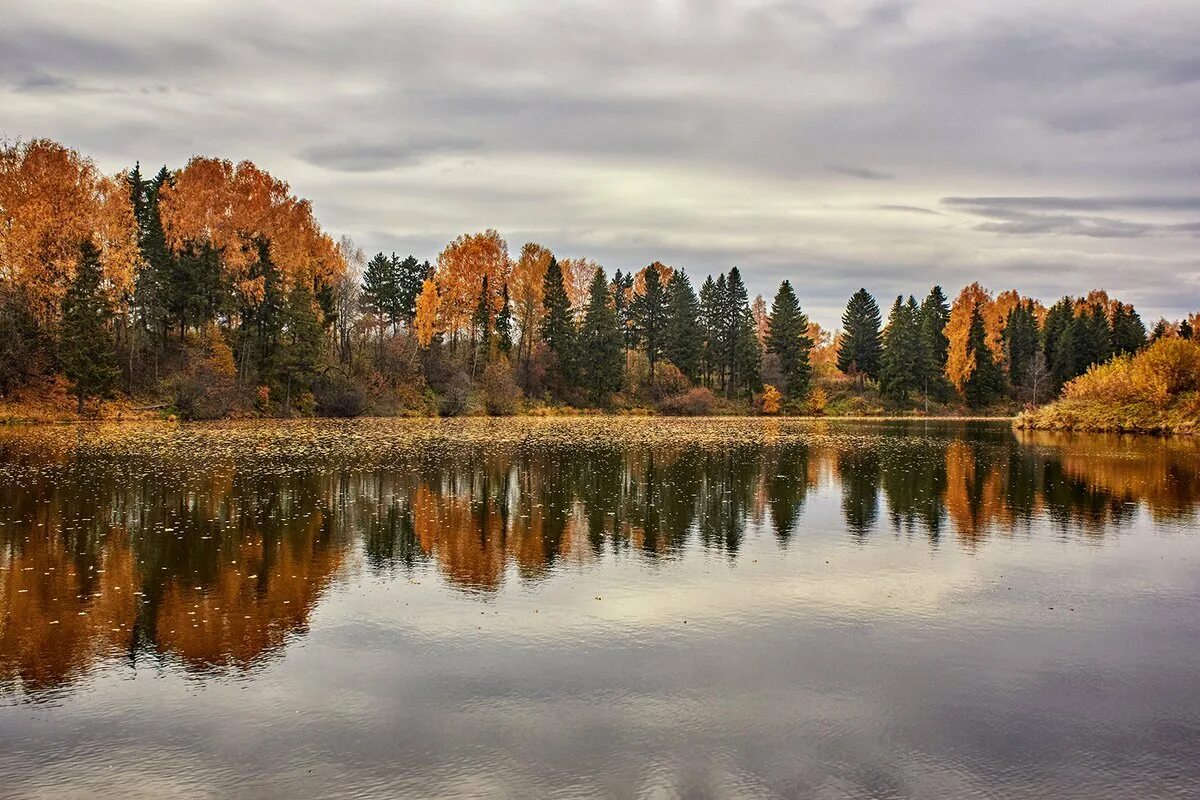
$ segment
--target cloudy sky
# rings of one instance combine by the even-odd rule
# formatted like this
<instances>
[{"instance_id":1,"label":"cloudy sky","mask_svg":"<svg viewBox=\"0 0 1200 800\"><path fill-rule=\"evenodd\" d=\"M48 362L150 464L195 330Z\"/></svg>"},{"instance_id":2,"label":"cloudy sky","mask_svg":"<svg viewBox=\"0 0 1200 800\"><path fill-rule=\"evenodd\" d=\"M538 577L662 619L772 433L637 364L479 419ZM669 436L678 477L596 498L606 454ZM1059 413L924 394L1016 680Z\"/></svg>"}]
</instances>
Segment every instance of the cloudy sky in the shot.
<instances>
[{"instance_id":1,"label":"cloudy sky","mask_svg":"<svg viewBox=\"0 0 1200 800\"><path fill-rule=\"evenodd\" d=\"M862 284L880 298L979 280L995 291L1013 287L1047 300L1100 285L1137 305L1148 319L1200 309L1200 4L1194 0L1140 0L1134 4L1051 0L887 2L649 2L329 2L0 0L0 136L51 136L92 155L107 172L132 164L180 166L193 153L254 160L312 199L320 220L334 235L349 234L364 247L431 257L456 234L497 227L515 253L525 240L541 241L561 256L591 256L611 271L662 260L697 275L739 264L753 291L770 296L781 278L791 278L811 315L834 324L846 297Z\"/></svg>"}]
</instances>

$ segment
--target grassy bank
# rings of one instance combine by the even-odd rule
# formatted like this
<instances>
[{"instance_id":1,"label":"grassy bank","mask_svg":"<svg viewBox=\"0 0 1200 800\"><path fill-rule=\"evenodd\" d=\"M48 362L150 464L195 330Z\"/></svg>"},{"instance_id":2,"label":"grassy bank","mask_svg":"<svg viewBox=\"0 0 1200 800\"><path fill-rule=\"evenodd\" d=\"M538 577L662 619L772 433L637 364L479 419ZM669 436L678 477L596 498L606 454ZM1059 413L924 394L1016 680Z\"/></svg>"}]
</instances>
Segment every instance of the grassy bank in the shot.
<instances>
[{"instance_id":1,"label":"grassy bank","mask_svg":"<svg viewBox=\"0 0 1200 800\"><path fill-rule=\"evenodd\" d=\"M1036 430L1063 430L1184 434L1200 434L1200 343L1173 338L1161 340L1133 356L1120 357L1091 369L1065 386L1060 400L1049 405L1022 413L1014 423L1020 428Z\"/></svg>"}]
</instances>

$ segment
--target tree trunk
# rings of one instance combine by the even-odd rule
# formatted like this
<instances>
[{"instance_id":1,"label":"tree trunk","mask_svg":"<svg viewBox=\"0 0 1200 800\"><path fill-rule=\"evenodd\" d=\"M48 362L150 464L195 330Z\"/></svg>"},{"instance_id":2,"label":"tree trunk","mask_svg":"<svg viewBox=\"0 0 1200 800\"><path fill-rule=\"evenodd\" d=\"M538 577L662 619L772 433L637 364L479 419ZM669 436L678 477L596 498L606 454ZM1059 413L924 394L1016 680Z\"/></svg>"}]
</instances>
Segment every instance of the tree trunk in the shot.
<instances>
[{"instance_id":1,"label":"tree trunk","mask_svg":"<svg viewBox=\"0 0 1200 800\"><path fill-rule=\"evenodd\" d=\"M85 392L80 388L77 392L77 414L82 417L85 411Z\"/></svg>"}]
</instances>

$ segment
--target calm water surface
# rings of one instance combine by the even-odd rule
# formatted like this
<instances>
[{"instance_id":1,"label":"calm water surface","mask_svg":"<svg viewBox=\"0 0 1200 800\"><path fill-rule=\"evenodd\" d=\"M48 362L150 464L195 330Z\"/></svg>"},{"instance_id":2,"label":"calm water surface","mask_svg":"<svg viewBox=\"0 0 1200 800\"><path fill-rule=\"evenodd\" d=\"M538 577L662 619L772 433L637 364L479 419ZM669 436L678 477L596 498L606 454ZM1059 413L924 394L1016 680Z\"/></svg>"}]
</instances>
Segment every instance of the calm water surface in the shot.
<instances>
[{"instance_id":1,"label":"calm water surface","mask_svg":"<svg viewBox=\"0 0 1200 800\"><path fill-rule=\"evenodd\" d=\"M30 428L0 431L0 797L948 797L1200 797L1200 443L1183 439L1015 434L1005 423L852 423L608 420L374 421L253 425Z\"/></svg>"}]
</instances>

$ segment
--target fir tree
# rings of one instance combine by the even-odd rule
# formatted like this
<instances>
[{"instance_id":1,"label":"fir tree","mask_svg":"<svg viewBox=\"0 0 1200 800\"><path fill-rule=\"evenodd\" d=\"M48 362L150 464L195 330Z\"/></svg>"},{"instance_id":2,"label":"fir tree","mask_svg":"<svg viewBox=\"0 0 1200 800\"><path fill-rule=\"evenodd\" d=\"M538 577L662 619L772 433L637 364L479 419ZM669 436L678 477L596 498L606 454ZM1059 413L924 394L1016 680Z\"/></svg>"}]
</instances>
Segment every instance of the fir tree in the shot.
<instances>
[{"instance_id":1,"label":"fir tree","mask_svg":"<svg viewBox=\"0 0 1200 800\"><path fill-rule=\"evenodd\" d=\"M722 370L723 358L721 312L724 302L724 294L725 280L722 274L716 282L710 274L702 285L699 296L700 312L700 321L703 337L702 352L702 371L707 385L715 385Z\"/></svg>"},{"instance_id":2,"label":"fir tree","mask_svg":"<svg viewBox=\"0 0 1200 800\"><path fill-rule=\"evenodd\" d=\"M666 341L666 327L668 312L668 299L667 292L662 283L657 265L653 264L644 270L644 291L633 299L631 312L638 343L645 349L649 370L649 379L653 384L656 364L663 357Z\"/></svg>"},{"instance_id":3,"label":"fir tree","mask_svg":"<svg viewBox=\"0 0 1200 800\"><path fill-rule=\"evenodd\" d=\"M732 267L725 280L721 318L723 330L721 334L722 343L725 347L724 366L727 370L727 378L723 387L727 396L732 392L757 388L761 363L758 340L747 291L737 267ZM721 282L717 281L718 291L721 287Z\"/></svg>"},{"instance_id":4,"label":"fir tree","mask_svg":"<svg viewBox=\"0 0 1200 800\"><path fill-rule=\"evenodd\" d=\"M575 385L576 378L576 332L569 300L564 284L562 271L556 259L551 259L544 278L543 304L544 314L540 330L542 340L557 359L560 381L567 386Z\"/></svg>"},{"instance_id":5,"label":"fir tree","mask_svg":"<svg viewBox=\"0 0 1200 800\"><path fill-rule=\"evenodd\" d=\"M495 325L498 351L507 357L513 348L513 315L507 281L502 287L502 306L495 318Z\"/></svg>"},{"instance_id":6,"label":"fir tree","mask_svg":"<svg viewBox=\"0 0 1200 800\"><path fill-rule=\"evenodd\" d=\"M612 290L615 310L622 335L623 349L628 350L636 346L636 331L633 324L631 298L634 276L632 272L624 274L618 269L612 280Z\"/></svg>"},{"instance_id":7,"label":"fir tree","mask_svg":"<svg viewBox=\"0 0 1200 800\"><path fill-rule=\"evenodd\" d=\"M777 356L784 381L784 394L793 399L802 397L807 393L811 372L810 356L812 342L808 334L808 319L801 309L790 282L785 280L781 284L773 301L769 317L769 328L766 340L766 351Z\"/></svg>"},{"instance_id":8,"label":"fir tree","mask_svg":"<svg viewBox=\"0 0 1200 800\"><path fill-rule=\"evenodd\" d=\"M1043 326L1042 337L1042 347L1046 363L1056 388L1060 387L1064 381L1063 375L1069 376L1074 368L1073 344L1068 338L1074 317L1074 301L1069 297L1063 297L1048 310Z\"/></svg>"},{"instance_id":9,"label":"fir tree","mask_svg":"<svg viewBox=\"0 0 1200 800\"><path fill-rule=\"evenodd\" d=\"M681 270L676 272L668 286L668 310L665 328L664 355L692 381L698 380L700 374L704 334L700 322L700 308L696 294L686 273Z\"/></svg>"},{"instance_id":10,"label":"fir tree","mask_svg":"<svg viewBox=\"0 0 1200 800\"><path fill-rule=\"evenodd\" d=\"M406 325L411 326L415 316L416 301L422 289L425 280L433 277L433 269L429 261L419 262L412 254L398 262L393 254L392 261L392 281L394 285L394 304L391 313Z\"/></svg>"},{"instance_id":11,"label":"fir tree","mask_svg":"<svg viewBox=\"0 0 1200 800\"><path fill-rule=\"evenodd\" d=\"M1011 384L1020 385L1025 383L1039 347L1039 331L1032 301L1024 300L1009 311L1003 335L1003 342Z\"/></svg>"},{"instance_id":12,"label":"fir tree","mask_svg":"<svg viewBox=\"0 0 1200 800\"><path fill-rule=\"evenodd\" d=\"M491 358L491 351L493 322L488 281L486 273L482 278L481 289L473 318L472 341L478 341L477 362L488 363Z\"/></svg>"},{"instance_id":13,"label":"fir tree","mask_svg":"<svg viewBox=\"0 0 1200 800\"><path fill-rule=\"evenodd\" d=\"M1179 338L1186 340L1190 340L1194 338L1194 331L1190 320L1185 318L1177 325L1177 334Z\"/></svg>"},{"instance_id":14,"label":"fir tree","mask_svg":"<svg viewBox=\"0 0 1200 800\"><path fill-rule=\"evenodd\" d=\"M985 325L979 307L974 307L972 313L967 341L968 353L972 363L972 369L963 386L964 397L972 408L981 408L993 400L1003 390L1003 376L999 367L995 362L991 351L987 345L987 337Z\"/></svg>"},{"instance_id":15,"label":"fir tree","mask_svg":"<svg viewBox=\"0 0 1200 800\"><path fill-rule=\"evenodd\" d=\"M920 388L923 381L922 369L924 361L920 325L919 310L914 297L907 306L898 295L890 312L887 327L882 336L882 349L879 379L879 387L882 395L898 403L905 403L912 392Z\"/></svg>"},{"instance_id":16,"label":"fir tree","mask_svg":"<svg viewBox=\"0 0 1200 800\"><path fill-rule=\"evenodd\" d=\"M614 305L611 301L608 282L602 269L597 269L592 281L579 336L581 362L584 383L595 402L601 402L621 388L624 363L622 333Z\"/></svg>"},{"instance_id":17,"label":"fir tree","mask_svg":"<svg viewBox=\"0 0 1200 800\"><path fill-rule=\"evenodd\" d=\"M882 346L880 328L881 320L879 308L874 299L863 287L851 297L842 319L843 330L837 358L837 368L847 374L875 379L879 374Z\"/></svg>"},{"instance_id":18,"label":"fir tree","mask_svg":"<svg viewBox=\"0 0 1200 800\"><path fill-rule=\"evenodd\" d=\"M950 307L941 287L935 285L922 303L920 309L920 330L924 355L924 369L922 390L928 395L944 398L948 395L949 383L945 378L949 347L949 341L945 332L950 316Z\"/></svg>"},{"instance_id":19,"label":"fir tree","mask_svg":"<svg viewBox=\"0 0 1200 800\"><path fill-rule=\"evenodd\" d=\"M1122 303L1117 303L1114 309L1111 321L1113 350L1115 354L1133 354L1145 347L1146 343L1146 331L1145 326L1136 310L1130 305Z\"/></svg>"},{"instance_id":20,"label":"fir tree","mask_svg":"<svg viewBox=\"0 0 1200 800\"><path fill-rule=\"evenodd\" d=\"M1153 343L1167 336L1169 332L1169 326L1165 319L1160 318L1155 325L1150 335L1149 342Z\"/></svg>"},{"instance_id":21,"label":"fir tree","mask_svg":"<svg viewBox=\"0 0 1200 800\"><path fill-rule=\"evenodd\" d=\"M112 309L101 284L103 279L99 250L92 241L86 239L81 246L78 268L63 300L59 352L59 361L76 397L78 414L83 414L87 397L108 397L115 387L119 374L116 361L115 346L110 325Z\"/></svg>"}]
</instances>

